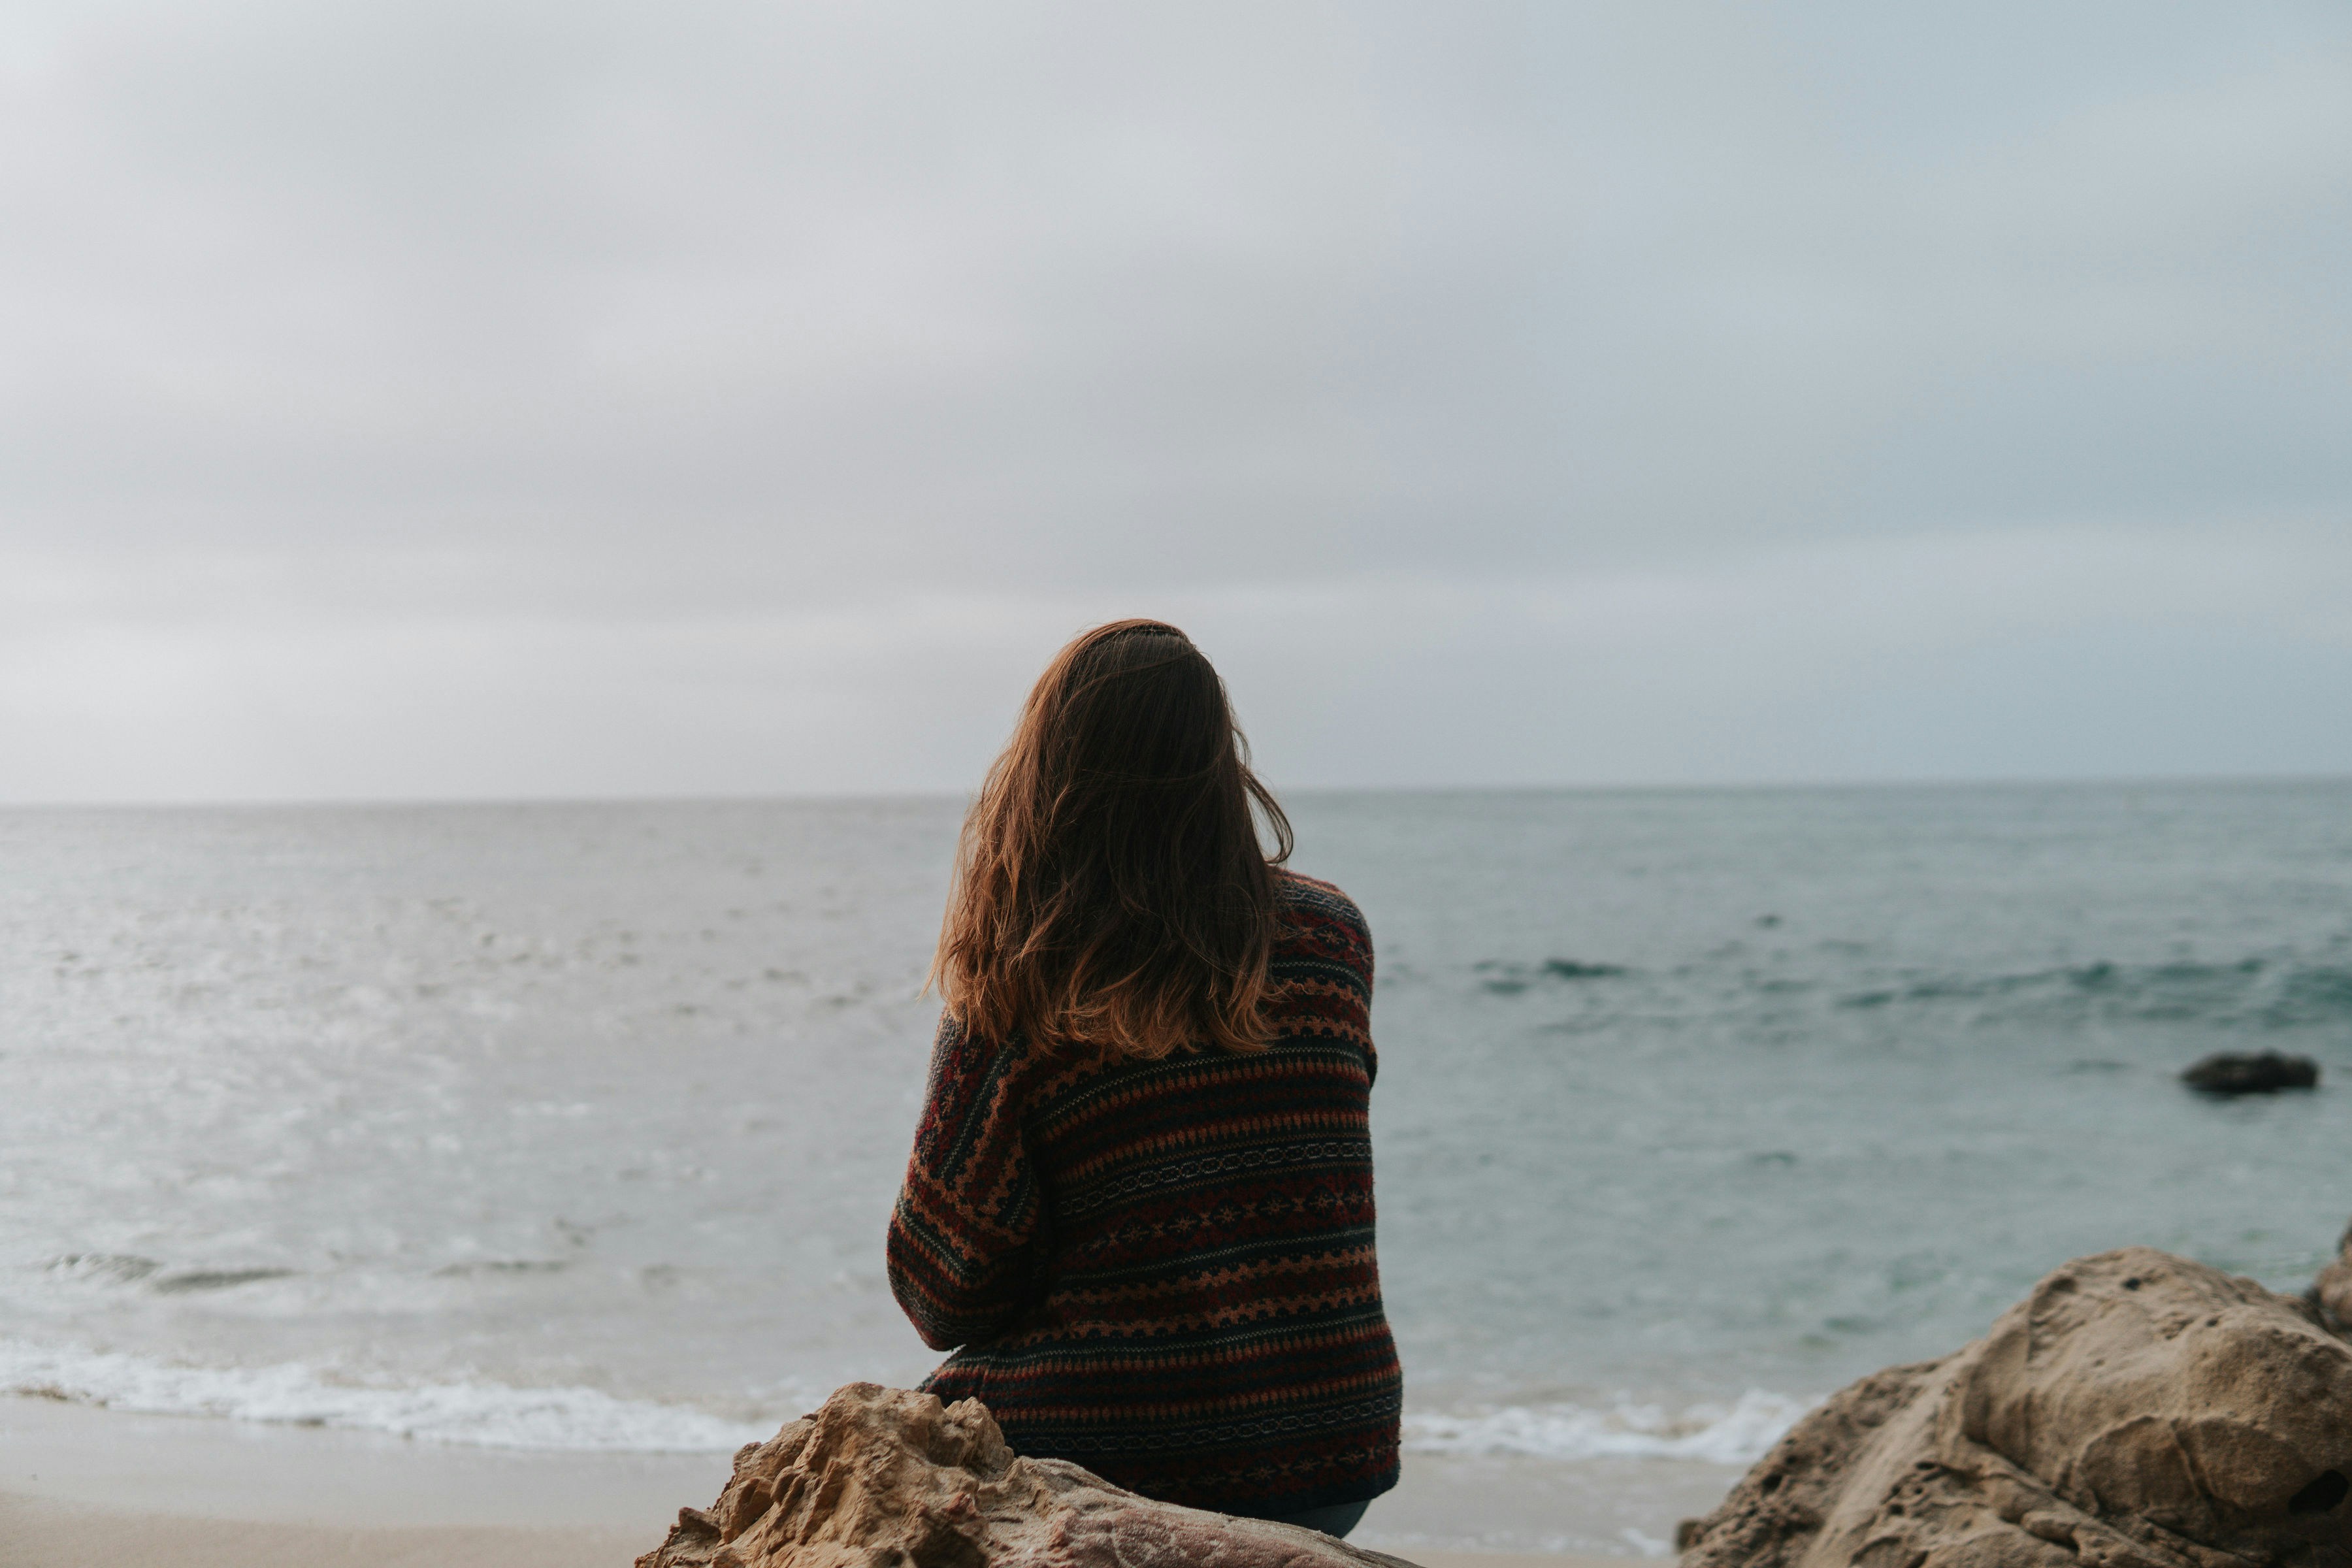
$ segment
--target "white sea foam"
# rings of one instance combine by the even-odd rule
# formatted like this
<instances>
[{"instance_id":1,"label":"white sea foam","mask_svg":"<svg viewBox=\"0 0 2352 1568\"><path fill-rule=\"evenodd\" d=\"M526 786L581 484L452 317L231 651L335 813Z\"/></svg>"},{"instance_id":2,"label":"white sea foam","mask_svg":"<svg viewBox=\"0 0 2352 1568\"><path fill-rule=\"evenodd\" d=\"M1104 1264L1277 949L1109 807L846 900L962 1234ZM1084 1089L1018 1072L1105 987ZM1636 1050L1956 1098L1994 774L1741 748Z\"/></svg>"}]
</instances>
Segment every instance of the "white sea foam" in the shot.
<instances>
[{"instance_id":1,"label":"white sea foam","mask_svg":"<svg viewBox=\"0 0 2352 1568\"><path fill-rule=\"evenodd\" d=\"M1676 1413L1626 1399L1605 1409L1570 1404L1506 1407L1470 1415L1409 1414L1404 1422L1404 1447L1411 1452L1454 1456L1523 1455L1561 1460L1600 1458L1664 1458L1734 1464L1753 1463L1816 1402L1751 1389L1730 1405L1701 1404Z\"/></svg>"},{"instance_id":2,"label":"white sea foam","mask_svg":"<svg viewBox=\"0 0 2352 1568\"><path fill-rule=\"evenodd\" d=\"M440 1443L527 1450L642 1452L726 1452L772 1435L773 1423L738 1423L688 1406L627 1400L588 1387L523 1388L490 1382L437 1383L405 1387L340 1381L297 1363L236 1369L190 1365L135 1355L0 1338L0 1394L50 1396L134 1413L203 1415L257 1422L370 1430ZM1730 1405L1700 1404L1677 1412L1625 1399L1605 1408L1569 1404L1507 1407L1469 1415L1415 1413L1404 1418L1404 1446L1411 1452L1463 1457L1519 1455L1559 1461L1602 1458L1664 1458L1746 1465L1762 1455L1813 1402L1752 1389Z\"/></svg>"},{"instance_id":3,"label":"white sea foam","mask_svg":"<svg viewBox=\"0 0 2352 1568\"><path fill-rule=\"evenodd\" d=\"M0 1393L45 1395L137 1413L203 1415L261 1422L373 1430L428 1441L498 1448L640 1452L724 1452L772 1435L775 1425L734 1423L692 1408L620 1399L589 1387L520 1388L494 1383L429 1384L407 1388L334 1383L306 1365L289 1363L242 1369L182 1365L125 1353L95 1352L0 1338Z\"/></svg>"}]
</instances>

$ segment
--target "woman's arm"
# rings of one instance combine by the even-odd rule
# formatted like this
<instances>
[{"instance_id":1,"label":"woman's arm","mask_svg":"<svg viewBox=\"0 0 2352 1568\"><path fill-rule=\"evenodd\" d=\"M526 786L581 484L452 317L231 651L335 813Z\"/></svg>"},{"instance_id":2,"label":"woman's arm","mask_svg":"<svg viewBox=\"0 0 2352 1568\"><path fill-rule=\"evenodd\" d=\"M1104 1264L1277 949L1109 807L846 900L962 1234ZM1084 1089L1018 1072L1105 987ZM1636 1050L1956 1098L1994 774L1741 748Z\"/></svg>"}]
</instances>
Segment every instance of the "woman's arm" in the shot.
<instances>
[{"instance_id":1,"label":"woman's arm","mask_svg":"<svg viewBox=\"0 0 2352 1568\"><path fill-rule=\"evenodd\" d=\"M1039 1195L1022 1138L1013 1069L1016 1054L970 1037L951 1017L943 1016L935 1045L924 1110L887 1238L887 1270L894 1295L927 1345L940 1351L987 1341L1006 1328L1027 1299L1039 1226Z\"/></svg>"}]
</instances>

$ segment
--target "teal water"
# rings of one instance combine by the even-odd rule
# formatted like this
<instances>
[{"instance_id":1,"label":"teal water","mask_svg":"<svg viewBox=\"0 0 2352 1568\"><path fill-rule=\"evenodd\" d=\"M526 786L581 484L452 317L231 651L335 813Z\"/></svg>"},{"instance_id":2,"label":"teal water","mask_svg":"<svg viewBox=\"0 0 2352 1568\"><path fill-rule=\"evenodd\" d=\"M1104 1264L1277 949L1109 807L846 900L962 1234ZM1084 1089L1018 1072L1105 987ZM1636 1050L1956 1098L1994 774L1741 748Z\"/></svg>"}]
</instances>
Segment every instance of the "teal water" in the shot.
<instances>
[{"instance_id":1,"label":"teal water","mask_svg":"<svg viewBox=\"0 0 2352 1568\"><path fill-rule=\"evenodd\" d=\"M1340 882L1366 909L1379 948L1375 1121L1384 1280L1407 1369L1413 1442L1426 1453L1742 1458L1809 1399L1873 1368L1953 1349L2065 1257L2140 1241L2299 1288L2352 1211L2352 784L2179 785L1299 796L1299 868ZM533 1447L729 1447L850 1377L909 1382L931 1362L888 1301L878 1243L915 1114L934 1007L916 994L938 919L958 805L910 802L0 813L0 1385L149 1408L383 1427L442 1440ZM2257 1047L2313 1054L2326 1075L2317 1092L2217 1104L2185 1092L2173 1075L2206 1051Z\"/></svg>"},{"instance_id":2,"label":"teal water","mask_svg":"<svg viewBox=\"0 0 2352 1568\"><path fill-rule=\"evenodd\" d=\"M2298 1289L2331 1251L2352 1207L2352 788L2278 784L1494 796L1334 802L1310 817L1331 869L1373 911L1385 961L1378 1026L1390 1049L1377 1130L1390 1288L1409 1362L1446 1404L1541 1400L1538 1381L1721 1396L1737 1388L1823 1392L1880 1365L1940 1354L1970 1338L2045 1270L2077 1254L2145 1242ZM2216 1103L2184 1091L2176 1072L2210 1050L2305 1052L2324 1063L2320 1091Z\"/></svg>"}]
</instances>

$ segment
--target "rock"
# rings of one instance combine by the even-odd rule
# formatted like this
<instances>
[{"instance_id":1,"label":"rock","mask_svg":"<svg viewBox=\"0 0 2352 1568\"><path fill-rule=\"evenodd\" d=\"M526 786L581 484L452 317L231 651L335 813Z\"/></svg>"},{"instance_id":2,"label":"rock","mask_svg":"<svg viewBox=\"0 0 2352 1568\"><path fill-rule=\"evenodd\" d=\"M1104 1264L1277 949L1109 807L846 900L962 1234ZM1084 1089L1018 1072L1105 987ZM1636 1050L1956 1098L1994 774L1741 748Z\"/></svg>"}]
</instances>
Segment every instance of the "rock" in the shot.
<instances>
[{"instance_id":1,"label":"rock","mask_svg":"<svg viewBox=\"0 0 2352 1568\"><path fill-rule=\"evenodd\" d=\"M2352 1226L2348 1226L2339 1241L2338 1256L2322 1268L2305 1296L2327 1327L2341 1335L2352 1331Z\"/></svg>"},{"instance_id":2,"label":"rock","mask_svg":"<svg viewBox=\"0 0 2352 1568\"><path fill-rule=\"evenodd\" d=\"M2046 1277L1981 1340L1940 1361L1887 1369L1852 1385L1802 1419L1708 1517L1685 1525L1683 1568L2343 1568L2352 1550L2352 1345L2326 1331L2305 1303L2155 1249L2137 1247L2076 1259Z\"/></svg>"},{"instance_id":3,"label":"rock","mask_svg":"<svg viewBox=\"0 0 2352 1568\"><path fill-rule=\"evenodd\" d=\"M2220 1053L2207 1057L2181 1072L2182 1081L2199 1091L2222 1096L2275 1092L2282 1089L2316 1088L2319 1066L2311 1058L2265 1051L2258 1054Z\"/></svg>"},{"instance_id":4,"label":"rock","mask_svg":"<svg viewBox=\"0 0 2352 1568\"><path fill-rule=\"evenodd\" d=\"M950 1407L926 1394L854 1383L835 1391L819 1410L736 1454L731 1481L709 1510L684 1509L663 1545L635 1560L638 1568L1412 1568L1402 1560L1360 1550L1317 1531L1155 1502L1123 1490L1066 1461L1015 1458L981 1402L968 1398Z\"/></svg>"}]
</instances>

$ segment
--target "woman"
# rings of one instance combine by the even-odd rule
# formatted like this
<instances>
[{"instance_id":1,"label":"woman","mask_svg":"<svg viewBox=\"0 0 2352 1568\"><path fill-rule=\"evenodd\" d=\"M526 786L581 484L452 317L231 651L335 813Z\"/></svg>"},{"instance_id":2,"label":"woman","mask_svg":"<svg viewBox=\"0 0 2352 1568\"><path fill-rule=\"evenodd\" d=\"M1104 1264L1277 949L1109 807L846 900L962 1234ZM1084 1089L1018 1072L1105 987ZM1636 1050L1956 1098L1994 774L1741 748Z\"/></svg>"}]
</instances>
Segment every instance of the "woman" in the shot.
<instances>
[{"instance_id":1,"label":"woman","mask_svg":"<svg viewBox=\"0 0 2352 1568\"><path fill-rule=\"evenodd\" d=\"M946 1002L913 1153L887 1237L893 1292L929 1346L957 1350L924 1384L942 1399L981 1398L1017 1453L1068 1459L1142 1495L1234 1514L1286 1520L1343 1535L1397 1479L1401 1375L1378 1285L1368 1106L1376 1061L1368 1026L1373 955L1360 912L1339 889L1282 869L1291 831L1274 798L1252 773L1219 677L1180 630L1139 619L1095 628L1063 649L1039 680L968 817L933 974ZM1266 818L1278 849L1262 848L1252 806Z\"/></svg>"}]
</instances>

